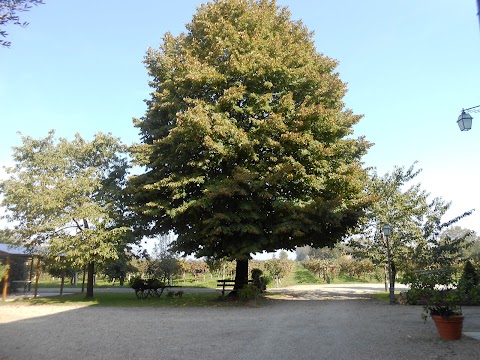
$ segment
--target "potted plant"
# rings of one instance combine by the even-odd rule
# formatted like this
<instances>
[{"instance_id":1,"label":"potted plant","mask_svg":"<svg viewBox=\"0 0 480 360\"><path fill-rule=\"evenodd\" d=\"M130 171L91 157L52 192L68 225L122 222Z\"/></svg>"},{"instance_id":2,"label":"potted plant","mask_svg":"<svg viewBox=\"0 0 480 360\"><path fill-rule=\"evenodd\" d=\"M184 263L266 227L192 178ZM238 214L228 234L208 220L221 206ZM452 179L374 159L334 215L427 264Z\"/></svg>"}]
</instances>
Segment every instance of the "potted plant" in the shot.
<instances>
[{"instance_id":1,"label":"potted plant","mask_svg":"<svg viewBox=\"0 0 480 360\"><path fill-rule=\"evenodd\" d=\"M463 323L464 318L461 307L463 296L462 290L458 288L447 288L445 289L434 289L430 293L427 302L424 306L423 316L425 321L429 314L434 322L434 323L441 338L445 340L456 340L460 339L462 335Z\"/></svg>"},{"instance_id":2,"label":"potted plant","mask_svg":"<svg viewBox=\"0 0 480 360\"><path fill-rule=\"evenodd\" d=\"M460 338L462 334L463 324L463 316L461 306L465 297L463 287L457 285L455 278L455 270L451 266L439 269L416 271L410 275L410 289L407 295L407 300L411 303L423 304L422 318L426 321L429 315L434 322L441 338L448 340L456 340Z\"/></svg>"}]
</instances>

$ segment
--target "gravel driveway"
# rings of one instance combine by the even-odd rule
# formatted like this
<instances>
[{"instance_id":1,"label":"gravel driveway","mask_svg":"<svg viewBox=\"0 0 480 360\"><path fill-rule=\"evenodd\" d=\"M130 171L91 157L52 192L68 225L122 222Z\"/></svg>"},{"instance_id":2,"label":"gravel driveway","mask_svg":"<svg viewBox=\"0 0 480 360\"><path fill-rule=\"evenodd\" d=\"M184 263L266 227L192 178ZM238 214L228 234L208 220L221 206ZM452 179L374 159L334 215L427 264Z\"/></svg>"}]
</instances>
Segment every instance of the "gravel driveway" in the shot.
<instances>
[{"instance_id":1,"label":"gravel driveway","mask_svg":"<svg viewBox=\"0 0 480 360\"><path fill-rule=\"evenodd\" d=\"M16 305L0 306L0 360L50 359L209 359L369 359L449 359L476 360L480 359L480 341L464 336L459 341L445 342L439 338L431 320L424 324L420 317L421 307L393 306L370 299L365 294L369 289L359 292L316 287L312 289L281 289L282 296L261 306L193 308L147 308L40 306ZM464 309L466 316L465 328L473 327L480 318L480 308L473 307Z\"/></svg>"}]
</instances>

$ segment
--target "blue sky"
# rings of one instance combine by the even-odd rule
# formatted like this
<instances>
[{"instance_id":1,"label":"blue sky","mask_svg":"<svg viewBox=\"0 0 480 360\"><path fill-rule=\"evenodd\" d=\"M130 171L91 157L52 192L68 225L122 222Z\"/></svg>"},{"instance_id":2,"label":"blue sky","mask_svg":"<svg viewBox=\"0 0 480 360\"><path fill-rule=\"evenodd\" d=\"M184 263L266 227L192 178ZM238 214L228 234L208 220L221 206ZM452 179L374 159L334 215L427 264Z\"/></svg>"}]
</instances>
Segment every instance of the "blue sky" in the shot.
<instances>
[{"instance_id":1,"label":"blue sky","mask_svg":"<svg viewBox=\"0 0 480 360\"><path fill-rule=\"evenodd\" d=\"M480 152L480 113L473 114L473 130L461 133L455 123L461 109L480 105L480 31L475 0L411 0L397 1L371 0L281 0L277 4L290 7L293 19L302 21L313 32L318 51L339 61L338 72L349 88L345 101L347 107L365 116L355 128L356 135L362 135L375 144L364 159L366 166L375 166L381 175L395 166L410 166L415 160L423 171L418 179L431 194L453 202L451 217L473 208L478 211L458 224L480 232L480 170L478 156ZM148 77L142 61L148 47L158 47L165 31L176 35L183 31L202 0L157 1L91 0L74 1L46 0L46 4L19 15L31 24L26 28L11 26L7 28L12 47L0 49L0 165L11 164L11 147L20 143L17 131L33 137L44 137L50 129L56 129L58 136L71 137L76 131L88 139L97 131L110 132L128 144L139 141L137 130L132 125L131 117L141 117L146 109L144 99L149 97Z\"/></svg>"}]
</instances>

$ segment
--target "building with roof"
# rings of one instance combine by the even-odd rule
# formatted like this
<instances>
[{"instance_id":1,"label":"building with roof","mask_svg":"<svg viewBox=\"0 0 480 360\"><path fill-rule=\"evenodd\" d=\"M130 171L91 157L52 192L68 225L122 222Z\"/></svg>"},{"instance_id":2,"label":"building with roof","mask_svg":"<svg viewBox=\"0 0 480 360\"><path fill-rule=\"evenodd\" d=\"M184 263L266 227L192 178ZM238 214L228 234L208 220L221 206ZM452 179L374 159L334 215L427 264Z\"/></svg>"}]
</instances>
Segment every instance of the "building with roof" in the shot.
<instances>
[{"instance_id":1,"label":"building with roof","mask_svg":"<svg viewBox=\"0 0 480 360\"><path fill-rule=\"evenodd\" d=\"M33 277L34 257L36 256L30 250L23 246L19 246L10 244L0 243L0 261L5 265L10 265L4 278L0 282L0 287L2 290L2 299L5 300L8 293L20 291L30 291L31 282Z\"/></svg>"}]
</instances>

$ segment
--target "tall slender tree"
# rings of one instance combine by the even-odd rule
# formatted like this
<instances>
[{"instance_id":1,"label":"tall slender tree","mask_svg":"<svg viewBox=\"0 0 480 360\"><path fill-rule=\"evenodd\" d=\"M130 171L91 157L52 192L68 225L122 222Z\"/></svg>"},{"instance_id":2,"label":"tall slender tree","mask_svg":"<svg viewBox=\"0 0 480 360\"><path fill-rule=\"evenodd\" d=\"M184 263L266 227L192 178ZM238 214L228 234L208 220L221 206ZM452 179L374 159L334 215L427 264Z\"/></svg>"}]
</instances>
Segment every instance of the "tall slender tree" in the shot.
<instances>
[{"instance_id":1,"label":"tall slender tree","mask_svg":"<svg viewBox=\"0 0 480 360\"><path fill-rule=\"evenodd\" d=\"M117 257L117 245L125 241L129 228L120 224L123 218L121 201L128 166L125 148L117 138L102 133L96 134L92 141L85 141L78 133L72 141L62 138L56 140L52 130L47 137L37 140L30 137L22 137L23 145L14 148L13 158L16 166L5 168L9 177L1 182L0 189L3 198L1 204L7 209L5 218L11 222L17 242L30 247L41 246L51 258L68 257L76 266L88 266L87 297L93 297L93 285L94 263L105 259Z\"/></svg>"},{"instance_id":2,"label":"tall slender tree","mask_svg":"<svg viewBox=\"0 0 480 360\"><path fill-rule=\"evenodd\" d=\"M430 194L422 188L420 183L411 183L421 171L413 165L409 167L395 167L394 170L381 176L372 171L367 188L368 194L375 200L369 208L359 228L358 234L350 239L348 243L356 256L369 258L377 265L382 265L387 269L387 240L382 231L383 224L391 224L391 233L388 239L391 256L391 262L393 274L392 281L394 286L396 272L422 267L427 263L431 262L433 254L439 251L446 254L447 249L446 242L441 240L441 233L462 218L469 215L473 210L464 213L449 221L443 222L443 218L449 209L451 204L440 197L430 198ZM453 240L456 244L463 241L464 235Z\"/></svg>"},{"instance_id":3,"label":"tall slender tree","mask_svg":"<svg viewBox=\"0 0 480 360\"><path fill-rule=\"evenodd\" d=\"M152 79L150 84L153 89L145 116L135 120L135 126L139 127L142 141L133 151L140 165L146 166L146 172L132 179L131 186L136 198L139 217L146 231L153 234L173 231L179 236L173 244L176 250L191 254L237 260L236 287L241 287L248 277L248 261L251 253L281 249L293 249L298 245L312 244L321 247L339 241L348 230L356 225L367 201L363 191L366 176L360 159L370 145L362 138L352 138L352 126L362 118L345 109L342 99L347 89L335 71L337 62L316 51L311 34L301 22L291 21L289 10L276 5L276 1L234 0L218 0L200 6L187 28L187 32L175 37L167 33L159 50L148 49L145 63Z\"/></svg>"}]
</instances>

